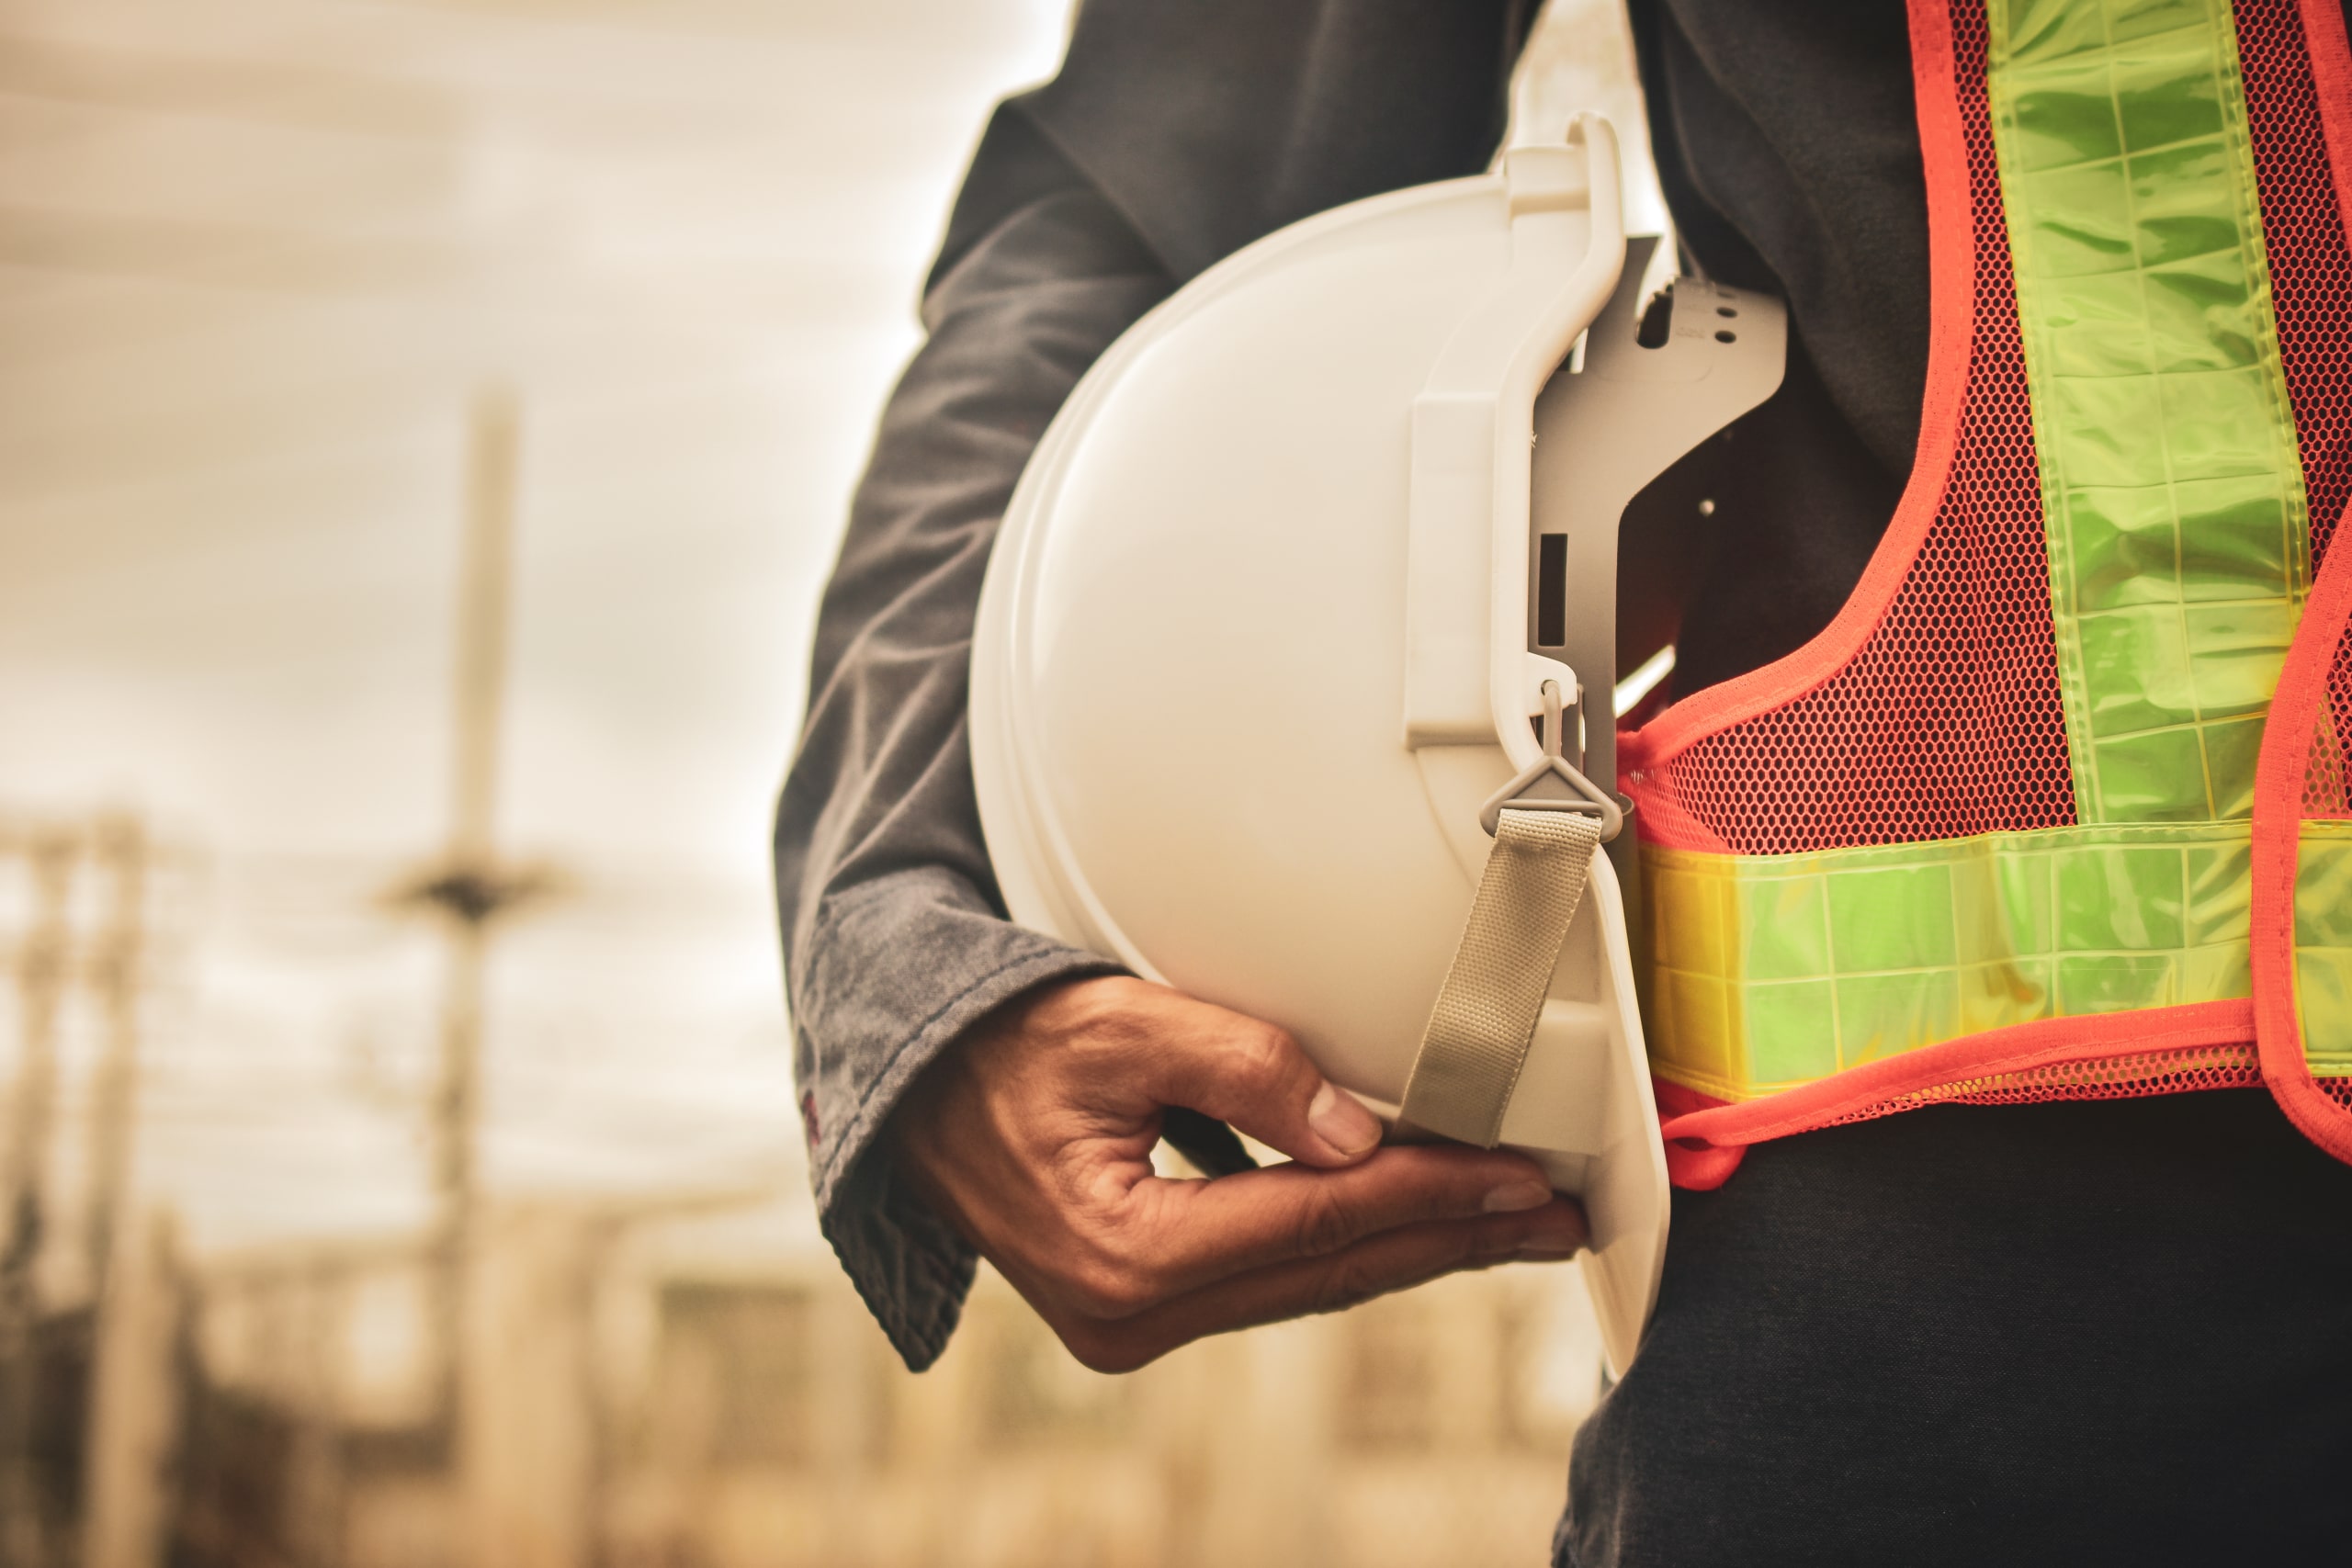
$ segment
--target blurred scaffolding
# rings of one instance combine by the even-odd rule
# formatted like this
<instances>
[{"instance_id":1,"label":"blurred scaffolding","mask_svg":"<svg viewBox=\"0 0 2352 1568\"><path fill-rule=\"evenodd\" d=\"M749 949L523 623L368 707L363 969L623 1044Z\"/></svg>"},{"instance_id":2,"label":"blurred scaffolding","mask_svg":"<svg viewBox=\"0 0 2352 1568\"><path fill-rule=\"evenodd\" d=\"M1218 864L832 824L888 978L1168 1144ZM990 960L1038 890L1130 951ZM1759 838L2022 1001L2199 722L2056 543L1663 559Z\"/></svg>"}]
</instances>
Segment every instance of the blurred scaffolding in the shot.
<instances>
[{"instance_id":1,"label":"blurred scaffolding","mask_svg":"<svg viewBox=\"0 0 2352 1568\"><path fill-rule=\"evenodd\" d=\"M962 163L992 99L1052 68L1068 0L1 0L0 7L0 1568L766 1568L1540 1563L1576 1423L1600 1393L1599 1345L1571 1269L1516 1269L1452 1280L1343 1315L1200 1344L1125 1380L1085 1373L1002 1283L986 1273L947 1358L921 1380L899 1371L818 1236L805 1192L761 842L797 717L811 614L876 408L916 335L910 305ZM1639 107L1615 0L1554 0L1521 111L1609 110L1639 159ZM1657 214L1636 169L1635 223Z\"/></svg>"}]
</instances>

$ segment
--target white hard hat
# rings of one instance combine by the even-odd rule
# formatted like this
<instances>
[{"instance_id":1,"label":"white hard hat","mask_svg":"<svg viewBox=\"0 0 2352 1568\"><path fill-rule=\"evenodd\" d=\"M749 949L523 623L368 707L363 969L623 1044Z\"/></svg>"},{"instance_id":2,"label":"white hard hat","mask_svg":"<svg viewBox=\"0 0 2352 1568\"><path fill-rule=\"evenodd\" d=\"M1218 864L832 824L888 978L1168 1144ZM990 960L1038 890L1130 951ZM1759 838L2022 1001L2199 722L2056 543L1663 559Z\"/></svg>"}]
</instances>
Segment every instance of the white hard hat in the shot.
<instances>
[{"instance_id":1,"label":"white hard hat","mask_svg":"<svg viewBox=\"0 0 2352 1568\"><path fill-rule=\"evenodd\" d=\"M1621 226L1613 132L1587 115L1560 144L1510 148L1489 174L1374 197L1275 232L1198 277L1120 339L1084 378L1046 434L1018 487L990 562L973 651L972 753L988 848L1013 918L1184 991L1286 1027L1329 1076L1389 1118L1527 1152L1588 1208L1595 1247L1584 1265L1612 1363L1628 1364L1657 1291L1668 1206L1618 876L1632 834L1593 853L1623 804L1581 778L1612 782L1616 526L1627 502L1665 467L1772 391L1781 374L1784 319L1772 300L1685 278L1646 316ZM1430 1111L1447 1032L1472 1036L1471 1111ZM1498 819L1519 835L1515 874L1489 853ZM1552 751L1533 723L1553 697Z\"/></svg>"}]
</instances>

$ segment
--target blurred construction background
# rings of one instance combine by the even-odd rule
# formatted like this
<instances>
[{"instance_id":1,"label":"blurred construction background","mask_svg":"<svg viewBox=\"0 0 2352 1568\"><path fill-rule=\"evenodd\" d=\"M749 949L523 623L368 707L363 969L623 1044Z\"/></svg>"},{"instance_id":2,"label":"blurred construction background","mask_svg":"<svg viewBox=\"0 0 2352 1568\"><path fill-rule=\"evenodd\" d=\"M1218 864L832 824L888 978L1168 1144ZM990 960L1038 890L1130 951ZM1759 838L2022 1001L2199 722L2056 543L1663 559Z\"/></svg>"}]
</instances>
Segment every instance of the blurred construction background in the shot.
<instances>
[{"instance_id":1,"label":"blurred construction background","mask_svg":"<svg viewBox=\"0 0 2352 1568\"><path fill-rule=\"evenodd\" d=\"M1203 1344L1125 1381L1078 1370L1011 1292L988 1277L945 1362L920 1380L899 1371L829 1260L805 1196L763 853L770 802L796 729L809 617L876 410L915 336L912 301L956 180L991 99L1052 71L1068 0L0 0L0 1568L585 1568L1540 1563L1575 1424L1601 1389L1597 1341L1570 1269L1510 1269L1315 1322ZM1556 0L1526 101L1548 116L1594 103L1639 127L1614 0Z\"/></svg>"}]
</instances>

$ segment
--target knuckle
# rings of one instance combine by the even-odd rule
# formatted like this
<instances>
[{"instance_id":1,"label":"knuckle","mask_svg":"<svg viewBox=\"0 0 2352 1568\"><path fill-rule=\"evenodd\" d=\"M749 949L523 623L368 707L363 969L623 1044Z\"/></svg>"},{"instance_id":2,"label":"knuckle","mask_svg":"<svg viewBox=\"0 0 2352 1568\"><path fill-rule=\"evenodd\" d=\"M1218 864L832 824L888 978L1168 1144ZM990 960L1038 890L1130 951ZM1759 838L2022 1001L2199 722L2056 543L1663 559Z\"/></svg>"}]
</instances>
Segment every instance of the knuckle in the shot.
<instances>
[{"instance_id":1,"label":"knuckle","mask_svg":"<svg viewBox=\"0 0 2352 1568\"><path fill-rule=\"evenodd\" d=\"M1354 1216L1328 1182L1315 1180L1306 1188L1294 1235L1294 1247L1298 1257L1324 1257L1340 1251L1357 1238L1358 1229Z\"/></svg>"},{"instance_id":2,"label":"knuckle","mask_svg":"<svg viewBox=\"0 0 2352 1568\"><path fill-rule=\"evenodd\" d=\"M1153 1304L1158 1293L1149 1271L1129 1260L1101 1253L1072 1269L1065 1283L1076 1305L1091 1318L1114 1322L1130 1316Z\"/></svg>"},{"instance_id":3,"label":"knuckle","mask_svg":"<svg viewBox=\"0 0 2352 1568\"><path fill-rule=\"evenodd\" d=\"M1453 1227L1425 1249L1418 1246L1410 1258L1392 1258L1384 1265L1359 1255L1344 1254L1333 1259L1317 1282L1311 1310L1320 1314L1341 1310L1374 1298L1450 1273L1507 1261L1509 1255L1483 1258L1476 1226Z\"/></svg>"},{"instance_id":4,"label":"knuckle","mask_svg":"<svg viewBox=\"0 0 2352 1568\"><path fill-rule=\"evenodd\" d=\"M1238 1032L1229 1046L1231 1072L1261 1087L1275 1084L1288 1074L1297 1059L1295 1043L1291 1034L1276 1026L1262 1023Z\"/></svg>"},{"instance_id":5,"label":"knuckle","mask_svg":"<svg viewBox=\"0 0 2352 1568\"><path fill-rule=\"evenodd\" d=\"M1311 1311L1317 1314L1328 1314L1347 1309L1383 1293L1386 1287L1385 1282L1360 1259L1339 1259L1322 1272L1311 1301Z\"/></svg>"}]
</instances>

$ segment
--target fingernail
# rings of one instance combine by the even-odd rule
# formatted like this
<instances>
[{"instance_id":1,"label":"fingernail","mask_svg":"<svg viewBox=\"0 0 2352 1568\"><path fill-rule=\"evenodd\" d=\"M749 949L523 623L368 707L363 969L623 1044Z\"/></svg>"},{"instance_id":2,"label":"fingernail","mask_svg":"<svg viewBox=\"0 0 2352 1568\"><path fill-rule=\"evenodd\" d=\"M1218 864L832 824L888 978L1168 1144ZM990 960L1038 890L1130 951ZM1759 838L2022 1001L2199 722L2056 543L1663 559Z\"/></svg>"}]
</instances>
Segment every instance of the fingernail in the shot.
<instances>
[{"instance_id":1,"label":"fingernail","mask_svg":"<svg viewBox=\"0 0 2352 1568\"><path fill-rule=\"evenodd\" d=\"M1342 1155L1352 1156L1368 1151L1379 1142L1381 1131L1377 1119L1353 1098L1327 1081L1318 1090L1310 1104L1308 1114L1310 1127L1322 1140Z\"/></svg>"},{"instance_id":2,"label":"fingernail","mask_svg":"<svg viewBox=\"0 0 2352 1568\"><path fill-rule=\"evenodd\" d=\"M1537 1208L1549 1201L1552 1196L1551 1189L1541 1181L1528 1179L1510 1183L1494 1189L1486 1195L1482 1207L1486 1213L1515 1213Z\"/></svg>"}]
</instances>

